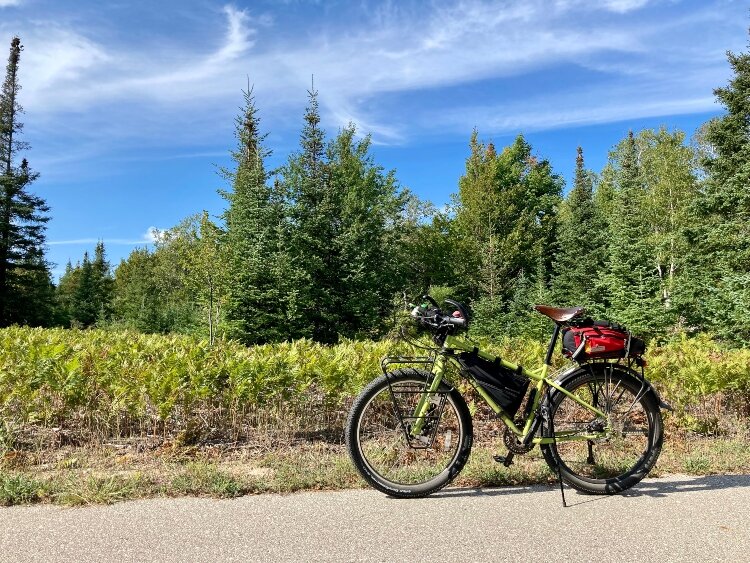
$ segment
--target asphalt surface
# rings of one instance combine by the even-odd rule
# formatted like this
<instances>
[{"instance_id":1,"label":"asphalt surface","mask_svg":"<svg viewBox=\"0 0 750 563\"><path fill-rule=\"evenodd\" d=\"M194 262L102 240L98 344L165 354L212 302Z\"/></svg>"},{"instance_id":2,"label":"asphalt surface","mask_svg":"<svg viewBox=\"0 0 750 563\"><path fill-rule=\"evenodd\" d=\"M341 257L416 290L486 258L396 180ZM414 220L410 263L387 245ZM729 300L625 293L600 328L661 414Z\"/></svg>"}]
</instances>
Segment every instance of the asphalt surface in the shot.
<instances>
[{"instance_id":1,"label":"asphalt surface","mask_svg":"<svg viewBox=\"0 0 750 563\"><path fill-rule=\"evenodd\" d=\"M545 486L474 489L448 489L425 500L395 500L371 490L250 496L232 500L218 500L193 498L148 500L82 508L35 506L0 509L0 561L479 561L750 561L750 475L744 476L673 477L646 481L623 495L611 497L585 496L566 489L570 507L562 508L559 489Z\"/></svg>"}]
</instances>

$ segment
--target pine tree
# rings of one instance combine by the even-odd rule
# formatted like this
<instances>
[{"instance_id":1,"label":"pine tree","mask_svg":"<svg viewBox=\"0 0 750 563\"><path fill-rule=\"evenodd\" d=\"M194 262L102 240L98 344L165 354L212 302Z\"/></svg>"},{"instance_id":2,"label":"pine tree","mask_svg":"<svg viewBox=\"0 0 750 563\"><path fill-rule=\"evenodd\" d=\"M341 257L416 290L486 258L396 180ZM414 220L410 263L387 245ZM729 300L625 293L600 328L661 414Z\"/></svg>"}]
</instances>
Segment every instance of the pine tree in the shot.
<instances>
[{"instance_id":1,"label":"pine tree","mask_svg":"<svg viewBox=\"0 0 750 563\"><path fill-rule=\"evenodd\" d=\"M750 237L750 120L750 53L730 54L726 56L734 74L727 86L715 89L714 94L727 111L724 115L709 122L705 127L704 139L711 149L702 161L707 178L702 194L695 207L696 224L687 232L696 248L696 263L692 266L700 273L692 285L692 299L699 313L691 318L725 339L746 343L750 342Z\"/></svg>"},{"instance_id":2,"label":"pine tree","mask_svg":"<svg viewBox=\"0 0 750 563\"><path fill-rule=\"evenodd\" d=\"M597 283L603 272L606 256L606 240L602 235L602 230L594 203L594 174L584 168L583 149L579 146L577 150L576 167L573 187L562 204L558 217L558 250L555 257L554 268L554 299L562 305L583 305L591 315L600 314L600 305L597 294Z\"/></svg>"},{"instance_id":3,"label":"pine tree","mask_svg":"<svg viewBox=\"0 0 750 563\"><path fill-rule=\"evenodd\" d=\"M51 321L38 313L51 314L51 284L48 266L44 259L43 251L45 223L50 219L46 214L49 210L44 200L28 192L27 188L39 175L31 170L25 158L16 166L17 158L20 152L29 148L28 144L18 139L24 125L18 120L23 111L18 101L19 86L18 69L22 48L19 37L14 37L11 43L6 75L0 94L0 175L0 327L13 323L47 324Z\"/></svg>"}]
</instances>

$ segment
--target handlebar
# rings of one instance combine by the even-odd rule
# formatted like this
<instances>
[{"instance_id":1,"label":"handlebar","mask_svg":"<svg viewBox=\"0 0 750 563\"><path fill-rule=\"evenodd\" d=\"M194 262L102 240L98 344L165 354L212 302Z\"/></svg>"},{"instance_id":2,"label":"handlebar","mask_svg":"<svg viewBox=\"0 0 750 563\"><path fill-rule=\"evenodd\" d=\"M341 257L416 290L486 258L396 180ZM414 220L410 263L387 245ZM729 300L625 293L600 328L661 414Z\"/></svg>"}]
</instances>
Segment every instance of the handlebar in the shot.
<instances>
[{"instance_id":1,"label":"handlebar","mask_svg":"<svg viewBox=\"0 0 750 563\"><path fill-rule=\"evenodd\" d=\"M440 328L448 326L461 327L465 327L467 323L466 317L455 317L451 315L445 315L437 306L433 309L425 309L420 306L415 306L411 312L411 316L422 323L436 328ZM435 299L424 297L424 299L435 305Z\"/></svg>"}]
</instances>

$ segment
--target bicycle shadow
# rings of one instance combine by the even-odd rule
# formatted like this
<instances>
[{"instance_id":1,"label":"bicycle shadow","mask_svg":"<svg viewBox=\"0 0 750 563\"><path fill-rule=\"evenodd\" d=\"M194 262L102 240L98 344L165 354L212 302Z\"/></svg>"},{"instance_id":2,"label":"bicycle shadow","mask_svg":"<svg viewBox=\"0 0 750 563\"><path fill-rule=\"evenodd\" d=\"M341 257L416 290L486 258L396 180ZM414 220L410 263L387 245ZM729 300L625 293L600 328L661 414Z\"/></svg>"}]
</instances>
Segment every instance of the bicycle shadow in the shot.
<instances>
[{"instance_id":1,"label":"bicycle shadow","mask_svg":"<svg viewBox=\"0 0 750 563\"><path fill-rule=\"evenodd\" d=\"M646 480L626 491L615 495L591 495L579 492L566 485L565 490L568 507L620 497L632 498L645 496L655 498L663 498L672 494L684 492L694 492L735 488L750 487L750 475L728 475L688 476L680 475ZM500 497L509 495L522 494L559 492L559 483L552 484L539 484L524 486L514 486L471 488L448 488L426 498L483 497Z\"/></svg>"}]
</instances>

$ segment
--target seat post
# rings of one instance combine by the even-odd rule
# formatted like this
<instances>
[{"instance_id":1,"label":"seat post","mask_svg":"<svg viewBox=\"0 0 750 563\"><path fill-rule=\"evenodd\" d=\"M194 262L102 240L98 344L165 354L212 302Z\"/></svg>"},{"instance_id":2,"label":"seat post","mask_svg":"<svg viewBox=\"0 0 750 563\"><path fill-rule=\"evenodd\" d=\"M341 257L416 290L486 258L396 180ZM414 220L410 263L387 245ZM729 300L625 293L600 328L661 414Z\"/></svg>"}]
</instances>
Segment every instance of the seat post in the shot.
<instances>
[{"instance_id":1,"label":"seat post","mask_svg":"<svg viewBox=\"0 0 750 563\"><path fill-rule=\"evenodd\" d=\"M556 321L554 329L547 351L545 359L545 364L552 366L551 361L554 350L560 331L560 326Z\"/></svg>"}]
</instances>

